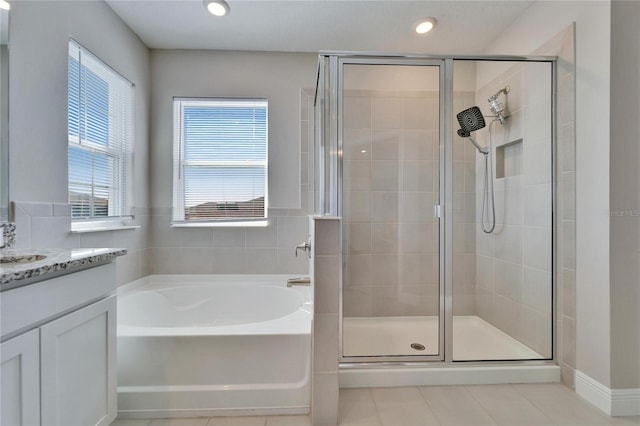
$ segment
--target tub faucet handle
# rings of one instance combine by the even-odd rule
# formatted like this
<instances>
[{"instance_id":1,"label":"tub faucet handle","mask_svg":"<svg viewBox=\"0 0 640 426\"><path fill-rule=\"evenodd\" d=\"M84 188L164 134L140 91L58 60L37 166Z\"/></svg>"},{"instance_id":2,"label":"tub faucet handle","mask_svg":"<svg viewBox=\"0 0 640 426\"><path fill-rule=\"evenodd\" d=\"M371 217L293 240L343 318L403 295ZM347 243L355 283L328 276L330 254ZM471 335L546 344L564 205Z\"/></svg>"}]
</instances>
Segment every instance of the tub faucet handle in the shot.
<instances>
[{"instance_id":1,"label":"tub faucet handle","mask_svg":"<svg viewBox=\"0 0 640 426\"><path fill-rule=\"evenodd\" d=\"M302 250L306 252L307 252L309 258L311 258L311 240L309 236L309 239L305 242L298 244L295 249L295 255L297 258L298 254L298 250Z\"/></svg>"}]
</instances>

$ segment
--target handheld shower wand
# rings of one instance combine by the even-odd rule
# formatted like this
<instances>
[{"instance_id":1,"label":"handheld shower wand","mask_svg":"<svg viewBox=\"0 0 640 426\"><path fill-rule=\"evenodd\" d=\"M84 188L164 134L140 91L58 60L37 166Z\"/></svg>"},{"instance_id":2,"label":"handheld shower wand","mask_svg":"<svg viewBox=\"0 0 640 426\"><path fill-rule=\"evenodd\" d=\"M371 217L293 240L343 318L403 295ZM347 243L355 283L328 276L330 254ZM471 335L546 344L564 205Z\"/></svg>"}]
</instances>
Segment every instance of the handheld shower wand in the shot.
<instances>
[{"instance_id":1,"label":"handheld shower wand","mask_svg":"<svg viewBox=\"0 0 640 426\"><path fill-rule=\"evenodd\" d=\"M489 145L485 147L480 146L471 136L471 132L484 128L486 125L484 118L480 109L476 106L467 109L457 114L457 118L461 128L456 132L460 137L464 137L469 139L477 150L484 156L484 183L482 204L481 227L483 231L488 234L493 232L496 226L495 213L495 197L493 183L492 147L493 145L491 129L492 124L498 121L504 124L505 117L501 114L505 106L496 100L500 94L509 92L509 86L507 86L489 98L491 109L496 118L489 124Z\"/></svg>"}]
</instances>

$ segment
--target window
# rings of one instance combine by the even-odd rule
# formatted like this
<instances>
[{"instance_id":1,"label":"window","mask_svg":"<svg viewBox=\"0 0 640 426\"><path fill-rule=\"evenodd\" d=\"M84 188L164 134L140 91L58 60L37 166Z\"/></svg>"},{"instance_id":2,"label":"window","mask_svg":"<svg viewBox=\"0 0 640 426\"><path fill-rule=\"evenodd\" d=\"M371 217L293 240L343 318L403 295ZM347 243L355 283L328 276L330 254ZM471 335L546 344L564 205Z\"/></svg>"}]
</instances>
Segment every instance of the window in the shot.
<instances>
[{"instance_id":1,"label":"window","mask_svg":"<svg viewBox=\"0 0 640 426\"><path fill-rule=\"evenodd\" d=\"M68 74L68 181L69 201L74 219L87 219L125 216L129 214L127 183L131 162L131 145L133 121L133 85L74 41L69 41Z\"/></svg>"},{"instance_id":2,"label":"window","mask_svg":"<svg viewBox=\"0 0 640 426\"><path fill-rule=\"evenodd\" d=\"M268 104L266 100L254 99L193 99L175 98L174 103L174 185L173 224L186 224L259 221L266 219L267 197L267 164Z\"/></svg>"}]
</instances>

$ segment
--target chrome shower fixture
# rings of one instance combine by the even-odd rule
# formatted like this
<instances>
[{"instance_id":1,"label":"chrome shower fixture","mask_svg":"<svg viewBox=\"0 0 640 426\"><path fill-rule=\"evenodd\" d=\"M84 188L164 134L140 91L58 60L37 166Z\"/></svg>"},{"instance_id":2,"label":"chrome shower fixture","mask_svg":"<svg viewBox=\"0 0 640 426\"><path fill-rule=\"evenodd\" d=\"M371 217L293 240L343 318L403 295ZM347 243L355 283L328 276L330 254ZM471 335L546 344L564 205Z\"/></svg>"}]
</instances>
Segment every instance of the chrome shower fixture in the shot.
<instances>
[{"instance_id":1,"label":"chrome shower fixture","mask_svg":"<svg viewBox=\"0 0 640 426\"><path fill-rule=\"evenodd\" d=\"M498 100L499 95L503 93L506 95L510 92L510 86L507 85L503 88L487 99L489 103L491 112L496 115L501 124L504 125L505 119L506 117L502 114L505 109L504 104Z\"/></svg>"},{"instance_id":2,"label":"chrome shower fixture","mask_svg":"<svg viewBox=\"0 0 640 426\"><path fill-rule=\"evenodd\" d=\"M486 155L490 152L485 148L481 147L471 136L471 132L484 128L486 126L484 118L481 111L476 105L457 114L457 117L460 127L456 133L461 137L468 138L480 153Z\"/></svg>"},{"instance_id":3,"label":"chrome shower fixture","mask_svg":"<svg viewBox=\"0 0 640 426\"><path fill-rule=\"evenodd\" d=\"M484 128L486 124L483 116L481 110L476 106L472 107L464 110L457 114L457 118L460 128L457 133L461 137L468 137L471 132Z\"/></svg>"}]
</instances>

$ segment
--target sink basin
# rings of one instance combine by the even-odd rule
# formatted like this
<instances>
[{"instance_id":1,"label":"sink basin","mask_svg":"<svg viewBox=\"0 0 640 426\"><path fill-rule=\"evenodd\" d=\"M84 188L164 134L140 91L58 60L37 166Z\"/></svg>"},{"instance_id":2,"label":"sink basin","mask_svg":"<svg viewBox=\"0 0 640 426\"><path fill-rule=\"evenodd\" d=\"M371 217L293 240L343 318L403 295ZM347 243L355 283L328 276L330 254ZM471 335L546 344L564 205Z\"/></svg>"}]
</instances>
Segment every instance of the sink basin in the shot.
<instances>
[{"instance_id":1,"label":"sink basin","mask_svg":"<svg viewBox=\"0 0 640 426\"><path fill-rule=\"evenodd\" d=\"M4 255L0 256L0 264L7 266L19 265L43 260L47 257L45 255L35 254L29 254L25 255Z\"/></svg>"}]
</instances>

